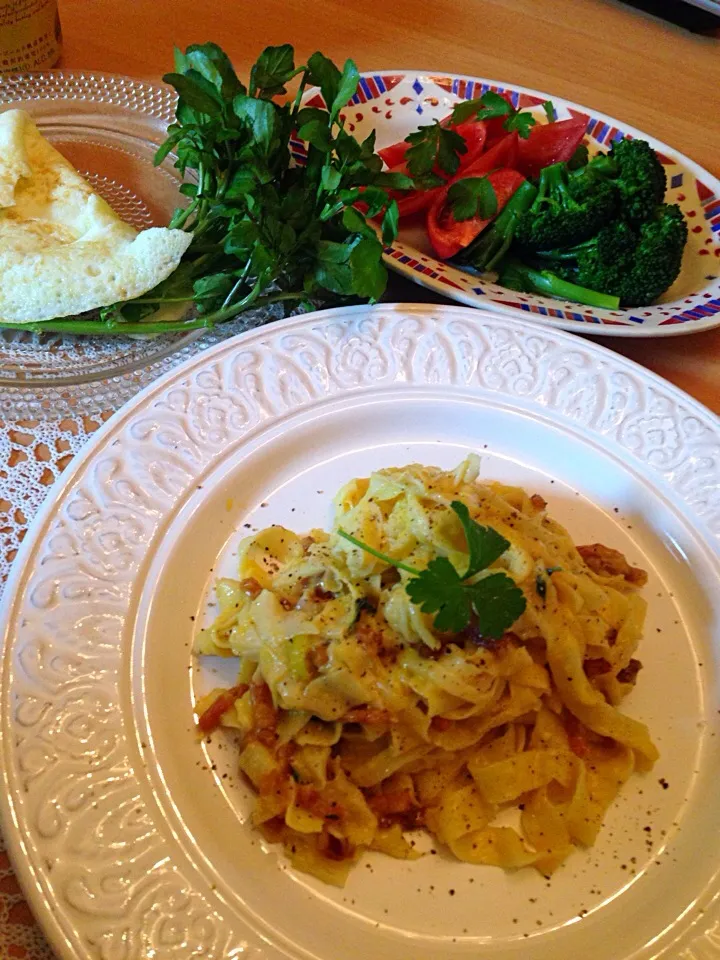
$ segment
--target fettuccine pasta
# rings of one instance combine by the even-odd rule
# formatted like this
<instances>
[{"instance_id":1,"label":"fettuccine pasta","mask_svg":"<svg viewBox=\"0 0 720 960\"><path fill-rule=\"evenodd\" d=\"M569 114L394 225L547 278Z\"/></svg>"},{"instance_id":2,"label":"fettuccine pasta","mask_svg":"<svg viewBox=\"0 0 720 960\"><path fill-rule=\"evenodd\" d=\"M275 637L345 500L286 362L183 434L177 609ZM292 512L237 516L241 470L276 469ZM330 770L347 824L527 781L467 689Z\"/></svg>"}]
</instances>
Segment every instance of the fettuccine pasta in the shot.
<instances>
[{"instance_id":1,"label":"fettuccine pasta","mask_svg":"<svg viewBox=\"0 0 720 960\"><path fill-rule=\"evenodd\" d=\"M647 576L616 551L598 544L576 547L566 530L547 515L543 499L516 487L478 482L478 458L470 455L453 473L415 464L352 480L337 493L333 531L314 530L306 537L275 525L241 541L238 580L222 579L215 585L221 613L196 639L197 654L239 657L239 681L231 690L213 690L196 705L201 733L221 725L239 731L239 767L257 792L252 822L272 841L282 842L293 865L330 883L343 884L351 867L368 848L409 860L418 856L411 831L424 828L462 861L512 868L532 866L549 876L576 847L594 844L608 807L634 770L647 771L658 757L645 725L621 712L618 705L634 685L640 662L633 658L643 630L645 603L637 591ZM474 520L499 532L510 544L491 569L508 575L525 595L525 611L499 640L483 636L473 621L457 635L436 630L433 617L411 602L405 588L409 575L338 535L339 528L388 557L423 570L434 557L447 557L459 573L468 568L467 543L451 501L464 502ZM517 811L515 826L497 817L509 808Z\"/></svg>"}]
</instances>

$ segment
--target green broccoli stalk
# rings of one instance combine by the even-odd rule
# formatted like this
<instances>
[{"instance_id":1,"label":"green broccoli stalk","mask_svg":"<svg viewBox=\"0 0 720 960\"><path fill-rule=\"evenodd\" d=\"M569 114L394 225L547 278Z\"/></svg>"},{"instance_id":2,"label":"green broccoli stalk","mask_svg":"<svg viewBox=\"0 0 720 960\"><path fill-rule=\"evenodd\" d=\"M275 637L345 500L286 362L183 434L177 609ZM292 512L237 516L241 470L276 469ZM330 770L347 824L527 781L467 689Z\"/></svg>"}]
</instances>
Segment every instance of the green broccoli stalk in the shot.
<instances>
[{"instance_id":1,"label":"green broccoli stalk","mask_svg":"<svg viewBox=\"0 0 720 960\"><path fill-rule=\"evenodd\" d=\"M468 264L480 271L492 270L507 252L512 244L516 227L522 215L529 209L537 194L537 187L525 180L510 198L503 209L491 224L466 248L456 257L459 263Z\"/></svg>"},{"instance_id":2,"label":"green broccoli stalk","mask_svg":"<svg viewBox=\"0 0 720 960\"><path fill-rule=\"evenodd\" d=\"M499 283L510 289L549 296L559 300L574 301L594 307L608 309L617 309L620 302L618 297L587 288L568 281L548 270L538 270L511 258L502 264L499 274Z\"/></svg>"},{"instance_id":3,"label":"green broccoli stalk","mask_svg":"<svg viewBox=\"0 0 720 960\"><path fill-rule=\"evenodd\" d=\"M570 177L567 163L556 163L544 168L540 174L538 192L533 204L520 219L515 232L515 239L520 246L530 250L568 246L577 244L594 235L614 215L616 207L616 191L609 181L597 176L585 176L582 171Z\"/></svg>"},{"instance_id":4,"label":"green broccoli stalk","mask_svg":"<svg viewBox=\"0 0 720 960\"><path fill-rule=\"evenodd\" d=\"M587 165L589 161L589 151L587 145L582 142L576 149L573 155L568 162L568 170L573 171L579 170Z\"/></svg>"},{"instance_id":5,"label":"green broccoli stalk","mask_svg":"<svg viewBox=\"0 0 720 960\"><path fill-rule=\"evenodd\" d=\"M567 281L607 292L619 298L623 308L649 305L670 287L679 274L688 234L687 223L679 206L662 204L655 207L650 218L635 228L623 221L615 221L604 228L593 238L571 249L539 252L537 257L548 264Z\"/></svg>"},{"instance_id":6,"label":"green broccoli stalk","mask_svg":"<svg viewBox=\"0 0 720 960\"><path fill-rule=\"evenodd\" d=\"M637 224L652 217L656 206L664 201L667 183L664 167L650 144L643 140L625 138L613 143L609 154L595 156L584 170L587 174L612 183L619 191L622 216L632 223Z\"/></svg>"}]
</instances>

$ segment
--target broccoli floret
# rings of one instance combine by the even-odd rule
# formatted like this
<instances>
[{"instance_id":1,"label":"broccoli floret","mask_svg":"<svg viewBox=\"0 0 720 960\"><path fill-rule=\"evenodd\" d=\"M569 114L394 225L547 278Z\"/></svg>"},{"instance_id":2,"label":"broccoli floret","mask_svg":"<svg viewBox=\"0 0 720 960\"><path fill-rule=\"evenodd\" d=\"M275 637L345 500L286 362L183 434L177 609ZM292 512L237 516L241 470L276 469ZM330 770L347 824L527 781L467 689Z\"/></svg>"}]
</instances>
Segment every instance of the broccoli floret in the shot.
<instances>
[{"instance_id":1,"label":"broccoli floret","mask_svg":"<svg viewBox=\"0 0 720 960\"><path fill-rule=\"evenodd\" d=\"M491 270L501 259L511 246L519 219L532 204L537 194L537 187L525 180L515 192L495 219L468 247L461 251L457 258L458 262L470 265L481 271Z\"/></svg>"},{"instance_id":2,"label":"broccoli floret","mask_svg":"<svg viewBox=\"0 0 720 960\"><path fill-rule=\"evenodd\" d=\"M550 296L560 300L574 301L598 308L617 309L619 305L619 298L600 291L584 287L569 281L547 269L537 270L513 258L509 258L500 266L499 283L510 289Z\"/></svg>"},{"instance_id":3,"label":"broccoli floret","mask_svg":"<svg viewBox=\"0 0 720 960\"><path fill-rule=\"evenodd\" d=\"M649 305L669 288L678 276L688 235L687 223L678 205L661 204L655 207L651 217L636 228L623 221L616 221L603 228L594 238L569 250L547 251L537 255L544 261L552 263L553 269L566 280L617 296L624 307Z\"/></svg>"},{"instance_id":4,"label":"broccoli floret","mask_svg":"<svg viewBox=\"0 0 720 960\"><path fill-rule=\"evenodd\" d=\"M629 221L637 224L652 217L656 206L663 202L667 184L665 170L656 153L647 141L624 138L612 144L609 154L595 156L586 167L586 173L610 180L616 187L620 195L621 215Z\"/></svg>"},{"instance_id":5,"label":"broccoli floret","mask_svg":"<svg viewBox=\"0 0 720 960\"><path fill-rule=\"evenodd\" d=\"M520 246L532 250L575 245L594 235L614 214L616 206L616 191L609 181L597 176L586 176L581 173L570 177L566 163L556 163L543 169L540 174L537 197L531 207L520 219L515 232L515 239Z\"/></svg>"}]
</instances>

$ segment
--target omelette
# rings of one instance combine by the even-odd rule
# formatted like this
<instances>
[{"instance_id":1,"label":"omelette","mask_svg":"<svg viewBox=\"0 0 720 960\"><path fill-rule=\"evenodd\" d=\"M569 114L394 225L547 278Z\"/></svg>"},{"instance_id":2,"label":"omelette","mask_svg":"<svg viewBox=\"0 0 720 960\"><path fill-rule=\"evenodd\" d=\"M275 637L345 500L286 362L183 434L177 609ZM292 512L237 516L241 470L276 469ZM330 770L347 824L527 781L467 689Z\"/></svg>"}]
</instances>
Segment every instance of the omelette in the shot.
<instances>
[{"instance_id":1,"label":"omelette","mask_svg":"<svg viewBox=\"0 0 720 960\"><path fill-rule=\"evenodd\" d=\"M22 323L71 316L139 296L151 290L174 271L191 241L191 235L179 229L152 228L139 232L123 221L56 149L41 134L27 113L15 109L0 113L0 318L0 322Z\"/></svg>"}]
</instances>

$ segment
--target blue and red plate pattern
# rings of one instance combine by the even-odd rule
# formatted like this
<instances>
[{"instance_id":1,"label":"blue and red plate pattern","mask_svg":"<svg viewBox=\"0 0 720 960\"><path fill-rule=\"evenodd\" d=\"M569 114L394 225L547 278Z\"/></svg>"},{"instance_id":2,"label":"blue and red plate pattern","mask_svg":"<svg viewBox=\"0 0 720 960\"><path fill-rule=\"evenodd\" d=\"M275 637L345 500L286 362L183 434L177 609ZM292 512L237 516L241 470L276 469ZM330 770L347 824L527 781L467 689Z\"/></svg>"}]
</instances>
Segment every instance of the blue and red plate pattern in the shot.
<instances>
[{"instance_id":1,"label":"blue and red plate pattern","mask_svg":"<svg viewBox=\"0 0 720 960\"><path fill-rule=\"evenodd\" d=\"M401 228L399 239L385 250L386 264L417 283L460 302L577 331L624 336L664 336L701 330L720 325L720 182L688 158L638 130L576 104L537 91L476 78L397 71L362 75L358 91L342 114L348 130L361 139L376 129L378 148L399 141L422 124L444 118L457 101L479 97L488 90L509 93L516 107L535 111L539 122L546 122L541 103L552 99L557 119L575 116L587 117L587 141L591 152L607 149L612 141L626 135L646 139L654 146L666 168L668 181L667 203L679 203L689 223L689 237L680 277L659 303L648 307L610 311L512 291L435 258L420 224ZM324 106L317 90L307 93L305 104ZM292 147L298 159L303 159L303 144L296 141Z\"/></svg>"}]
</instances>

